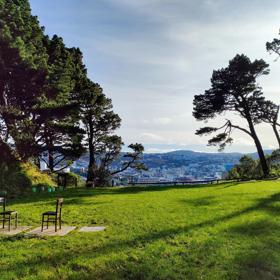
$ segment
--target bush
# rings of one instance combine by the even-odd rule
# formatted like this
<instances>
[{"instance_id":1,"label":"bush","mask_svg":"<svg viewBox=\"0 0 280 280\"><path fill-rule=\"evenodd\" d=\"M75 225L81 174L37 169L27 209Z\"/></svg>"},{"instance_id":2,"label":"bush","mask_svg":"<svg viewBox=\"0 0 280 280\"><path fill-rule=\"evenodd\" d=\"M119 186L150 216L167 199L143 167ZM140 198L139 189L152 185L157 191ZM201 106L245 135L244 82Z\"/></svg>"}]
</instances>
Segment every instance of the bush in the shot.
<instances>
[{"instance_id":1,"label":"bush","mask_svg":"<svg viewBox=\"0 0 280 280\"><path fill-rule=\"evenodd\" d=\"M59 182L58 183L59 186L63 186L64 188L64 183L65 184L63 176L66 176L66 185L65 187L84 187L85 183L82 178L78 175L72 172L66 173L61 172L59 173L57 174L55 173L52 174L53 179L57 181L57 178L58 174L61 174L62 175Z\"/></svg>"},{"instance_id":2,"label":"bush","mask_svg":"<svg viewBox=\"0 0 280 280\"><path fill-rule=\"evenodd\" d=\"M250 157L245 155L246 156L241 157L239 164L235 165L229 172L227 178L228 179L243 179L247 180L259 178L261 177L261 173L259 169L258 161L255 160Z\"/></svg>"},{"instance_id":3,"label":"bush","mask_svg":"<svg viewBox=\"0 0 280 280\"><path fill-rule=\"evenodd\" d=\"M72 172L68 173L67 184L67 185L71 185L74 186L75 184L76 181L77 183L77 187L84 187L85 185L85 183L83 179L78 174Z\"/></svg>"},{"instance_id":4,"label":"bush","mask_svg":"<svg viewBox=\"0 0 280 280\"><path fill-rule=\"evenodd\" d=\"M31 184L32 187L39 188L43 187L50 188L54 188L56 187L56 183L54 181L48 174L44 173L43 173L34 165L30 163L22 163L21 166L23 175L27 177L30 180Z\"/></svg>"},{"instance_id":5,"label":"bush","mask_svg":"<svg viewBox=\"0 0 280 280\"><path fill-rule=\"evenodd\" d=\"M0 152L1 156L0 167L0 191L7 191L9 197L14 197L19 196L25 193L31 192L33 187L45 186L53 188L55 185L54 181L46 174L42 174L37 167L30 163L21 163L18 159L14 157L9 147L4 144L0 144Z\"/></svg>"}]
</instances>

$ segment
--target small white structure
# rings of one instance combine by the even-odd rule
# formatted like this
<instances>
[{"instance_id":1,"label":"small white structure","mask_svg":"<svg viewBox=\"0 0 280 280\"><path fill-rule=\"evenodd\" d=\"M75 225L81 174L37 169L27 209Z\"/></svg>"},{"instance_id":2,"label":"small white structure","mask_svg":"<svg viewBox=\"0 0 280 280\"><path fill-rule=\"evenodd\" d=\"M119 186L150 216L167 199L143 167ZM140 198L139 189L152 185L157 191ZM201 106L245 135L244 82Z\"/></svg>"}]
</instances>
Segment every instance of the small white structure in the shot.
<instances>
[{"instance_id":1,"label":"small white structure","mask_svg":"<svg viewBox=\"0 0 280 280\"><path fill-rule=\"evenodd\" d=\"M40 161L40 170L43 171L48 169L47 165L44 161Z\"/></svg>"}]
</instances>

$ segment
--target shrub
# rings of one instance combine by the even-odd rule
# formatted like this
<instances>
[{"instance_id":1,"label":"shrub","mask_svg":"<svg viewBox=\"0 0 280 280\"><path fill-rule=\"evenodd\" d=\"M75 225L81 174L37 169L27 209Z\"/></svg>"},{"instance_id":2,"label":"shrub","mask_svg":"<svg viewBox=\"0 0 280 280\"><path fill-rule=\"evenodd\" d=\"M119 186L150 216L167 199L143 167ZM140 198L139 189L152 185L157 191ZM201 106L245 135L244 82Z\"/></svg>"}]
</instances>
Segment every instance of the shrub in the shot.
<instances>
[{"instance_id":1,"label":"shrub","mask_svg":"<svg viewBox=\"0 0 280 280\"><path fill-rule=\"evenodd\" d=\"M35 188L43 187L50 188L54 188L56 187L56 183L54 181L47 173L43 173L34 165L30 163L25 163L21 164L21 171L25 177L26 176L30 180L32 188L33 187L37 187Z\"/></svg>"},{"instance_id":2,"label":"shrub","mask_svg":"<svg viewBox=\"0 0 280 280\"><path fill-rule=\"evenodd\" d=\"M84 187L85 183L82 178L78 175L72 172L67 173L61 172L57 173L59 174L55 173L54 173L51 175L53 179L57 181L58 178L56 177L60 174L61 175L59 181L58 180L58 185L64 187L65 182L66 184L65 188L66 187ZM66 182L64 181L65 179L66 176Z\"/></svg>"},{"instance_id":3,"label":"shrub","mask_svg":"<svg viewBox=\"0 0 280 280\"><path fill-rule=\"evenodd\" d=\"M25 193L31 192L33 187L44 186L53 188L55 185L54 181L46 174L42 174L37 167L30 163L21 163L12 153L9 147L4 144L0 144L0 152L1 156L0 165L0 190L6 190L9 197L15 197L21 195Z\"/></svg>"}]
</instances>

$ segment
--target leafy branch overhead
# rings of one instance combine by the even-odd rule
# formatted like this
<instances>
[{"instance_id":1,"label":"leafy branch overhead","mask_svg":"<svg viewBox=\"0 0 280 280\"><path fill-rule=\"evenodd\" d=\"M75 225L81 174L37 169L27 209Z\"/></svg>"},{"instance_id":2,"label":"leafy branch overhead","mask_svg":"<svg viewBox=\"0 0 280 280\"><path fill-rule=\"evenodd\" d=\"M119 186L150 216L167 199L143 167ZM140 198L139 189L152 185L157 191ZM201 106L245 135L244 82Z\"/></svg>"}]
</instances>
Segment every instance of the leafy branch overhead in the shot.
<instances>
[{"instance_id":1,"label":"leafy branch overhead","mask_svg":"<svg viewBox=\"0 0 280 280\"><path fill-rule=\"evenodd\" d=\"M222 132L217 134L210 139L208 141L208 145L211 146L219 146L219 151L223 151L227 144L231 144L233 141L233 139L231 137L232 129L232 125L230 121L227 121L223 126L218 128L214 127L204 127L198 130L197 130L195 134L201 136L205 135L209 135L220 130L224 131Z\"/></svg>"}]
</instances>

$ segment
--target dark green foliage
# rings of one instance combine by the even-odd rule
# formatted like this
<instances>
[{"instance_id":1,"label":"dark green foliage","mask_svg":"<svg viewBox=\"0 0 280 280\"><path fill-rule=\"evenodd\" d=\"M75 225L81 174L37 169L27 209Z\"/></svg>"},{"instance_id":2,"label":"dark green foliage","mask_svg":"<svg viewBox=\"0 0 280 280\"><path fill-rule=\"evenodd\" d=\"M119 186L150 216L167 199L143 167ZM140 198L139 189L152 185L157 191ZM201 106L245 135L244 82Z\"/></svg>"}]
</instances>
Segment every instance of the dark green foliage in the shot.
<instances>
[{"instance_id":1,"label":"dark green foliage","mask_svg":"<svg viewBox=\"0 0 280 280\"><path fill-rule=\"evenodd\" d=\"M79 128L78 112L79 108L74 99L74 92L78 75L78 59L82 59L79 49L67 49L64 45L62 39L56 36L51 40L43 34L43 30L39 25L37 18L31 15L28 1L4 1L1 8L0 59L1 74L0 91L0 103L1 131L2 141L15 143L16 153L20 159L25 161L33 157L37 157L46 151L50 157L49 165L51 170L59 163L68 163L80 156L84 150L81 143L83 135L83 130Z\"/></svg>"},{"instance_id":2,"label":"dark green foliage","mask_svg":"<svg viewBox=\"0 0 280 280\"><path fill-rule=\"evenodd\" d=\"M205 135L212 134L212 133L217 131L218 129L219 128L211 127L204 127L199 129L198 129L195 134L198 135Z\"/></svg>"},{"instance_id":3,"label":"dark green foliage","mask_svg":"<svg viewBox=\"0 0 280 280\"><path fill-rule=\"evenodd\" d=\"M116 129L120 127L121 123L121 119L112 109L112 101L104 95L103 90L100 85L94 83L89 80L84 80L83 89L81 92L79 101L81 108L81 119L85 128L87 145L89 152L89 160L87 180L87 186L108 186L111 180L111 176L121 172L129 168L140 169L145 167L140 163L141 155L143 154L144 148L141 144L132 144L128 147L134 151L126 154L122 163L122 167L120 170L110 171L110 165L119 157L123 144L121 137L114 134Z\"/></svg>"},{"instance_id":4,"label":"dark green foliage","mask_svg":"<svg viewBox=\"0 0 280 280\"><path fill-rule=\"evenodd\" d=\"M144 148L142 144L136 143L135 144L131 144L127 147L133 151L125 153L123 156L121 160L122 165L120 169L118 170L112 171L112 173L110 174L114 175L120 173L124 171L128 168L132 168L138 170L147 170L147 167L141 162L144 150Z\"/></svg>"},{"instance_id":5,"label":"dark green foliage","mask_svg":"<svg viewBox=\"0 0 280 280\"><path fill-rule=\"evenodd\" d=\"M211 80L211 89L205 91L205 93L201 95L196 95L194 101L194 109L193 114L196 119L201 120L206 120L214 117L226 111L238 112L242 117L247 118L248 113L256 124L259 120L255 116L255 108L259 99L263 100L261 89L256 82L256 78L262 75L266 75L269 73L268 66L269 66L264 60L256 60L252 62L250 60L246 55L237 55L229 62L229 66L213 72Z\"/></svg>"},{"instance_id":6,"label":"dark green foliage","mask_svg":"<svg viewBox=\"0 0 280 280\"><path fill-rule=\"evenodd\" d=\"M44 88L44 93L40 100L36 109L38 114L37 124L39 128L36 137L36 141L39 147L40 154L48 156L48 161L43 158L52 172L57 165L65 167L81 156L84 151L82 141L84 131L79 126L79 104L75 99L78 80L76 73L78 65L83 67L81 59L78 64L78 60L82 58L77 50L66 48L61 37L54 36L51 40L47 37L44 39L48 55L48 68L49 76L46 84Z\"/></svg>"},{"instance_id":7,"label":"dark green foliage","mask_svg":"<svg viewBox=\"0 0 280 280\"><path fill-rule=\"evenodd\" d=\"M269 72L267 63L261 59L251 62L247 56L243 55L236 55L229 63L228 67L214 71L211 79L211 88L206 90L204 94L196 95L193 103L194 105L193 114L196 119L206 121L226 112L234 112L239 114L239 116L247 121L248 128L244 128L234 124L228 119L222 127L214 128L205 127L197 131L196 134L201 135L222 130L222 132L218 134L208 141L210 145L219 145L220 150L224 149L226 145L232 143L233 139L231 137L232 129L237 129L245 133L251 137L255 144L258 152L264 176L268 176L269 172L262 146L255 130L255 125L261 123L260 113L263 109L262 105L265 101L261 87L256 83L256 78L262 75L267 75Z\"/></svg>"},{"instance_id":8,"label":"dark green foliage","mask_svg":"<svg viewBox=\"0 0 280 280\"><path fill-rule=\"evenodd\" d=\"M46 187L54 187L55 185L54 181L46 174L42 174L37 167L29 163L23 163L18 160L13 154L10 148L6 144L2 143L0 145L0 152L1 156L0 165L0 191L6 190L9 197L16 197L28 193L30 194L33 187L43 186Z\"/></svg>"},{"instance_id":9,"label":"dark green foliage","mask_svg":"<svg viewBox=\"0 0 280 280\"><path fill-rule=\"evenodd\" d=\"M31 15L31 11L30 6L28 0L0 0L0 38L8 42L10 47L18 51L20 58L31 66L31 67L36 69L41 68L46 68L47 60L47 54L46 54L43 42L43 31L44 29L40 27L37 17Z\"/></svg>"},{"instance_id":10,"label":"dark green foliage","mask_svg":"<svg viewBox=\"0 0 280 280\"><path fill-rule=\"evenodd\" d=\"M8 146L2 143L0 146L0 152L1 156L0 165L0 190L3 191L3 190L8 191L8 196L14 196L22 194L31 190L32 185L30 179L23 173L21 168L20 163L13 155L11 151Z\"/></svg>"},{"instance_id":11,"label":"dark green foliage","mask_svg":"<svg viewBox=\"0 0 280 280\"><path fill-rule=\"evenodd\" d=\"M65 172L61 171L63 172L52 173L50 174L53 180L54 181L58 183L56 184L60 187L64 187L66 188L73 187L83 187L85 186L84 181L80 176L75 173L71 172Z\"/></svg>"},{"instance_id":12,"label":"dark green foliage","mask_svg":"<svg viewBox=\"0 0 280 280\"><path fill-rule=\"evenodd\" d=\"M266 47L267 51L276 53L278 55L280 55L280 40L275 38L274 38L272 42L268 42L266 43Z\"/></svg>"},{"instance_id":13,"label":"dark green foliage","mask_svg":"<svg viewBox=\"0 0 280 280\"><path fill-rule=\"evenodd\" d=\"M72 187L84 187L84 181L80 176L75 173L71 172L67 173L68 177L67 178L67 186Z\"/></svg>"},{"instance_id":14,"label":"dark green foliage","mask_svg":"<svg viewBox=\"0 0 280 280\"><path fill-rule=\"evenodd\" d=\"M120 137L113 134L116 129L120 127L121 121L120 117L112 111L112 101L105 96L102 89L99 84L96 84L87 79L83 81L81 94L79 95L80 113L81 119L86 132L86 141L89 152L89 158L87 182L88 185L100 185L101 178L105 174L107 174L107 162L113 157L120 152L122 142Z\"/></svg>"},{"instance_id":15,"label":"dark green foliage","mask_svg":"<svg viewBox=\"0 0 280 280\"><path fill-rule=\"evenodd\" d=\"M101 87L87 78L87 72L82 60L82 52L77 48L67 48L62 39L56 35L50 38L44 34L44 28L40 27L37 17L32 16L28 0L4 1L0 0L0 140L8 146L16 159L24 162L33 161L38 164L40 159L46 162L51 172L58 168L63 169L83 154L88 147L90 154L89 175L90 181L99 181L109 173L109 166L119 155L123 144L121 138L113 133L120 127L121 120L119 116L113 112L111 100L105 96ZM122 170L130 167L138 169L143 165L138 162L143 151L143 146L139 144L129 146L135 151L127 154ZM84 146L84 140L88 141L88 145Z\"/></svg>"},{"instance_id":16,"label":"dark green foliage","mask_svg":"<svg viewBox=\"0 0 280 280\"><path fill-rule=\"evenodd\" d=\"M245 155L240 160L239 164L235 165L228 175L228 179L256 179L261 177L261 174L259 169L259 165L258 161L255 160L250 157Z\"/></svg>"},{"instance_id":17,"label":"dark green foliage","mask_svg":"<svg viewBox=\"0 0 280 280\"><path fill-rule=\"evenodd\" d=\"M258 179L260 178L262 173L261 174L260 164L259 160L255 160L253 159L249 156L243 156L240 160L239 164L235 165L232 170L228 173L228 179ZM279 149L275 150L271 153L272 154L266 156L266 160L269 166L270 170L270 176L272 177L276 176L279 177L280 175L280 150Z\"/></svg>"},{"instance_id":18,"label":"dark green foliage","mask_svg":"<svg viewBox=\"0 0 280 280\"><path fill-rule=\"evenodd\" d=\"M280 149L276 149L278 150L274 150L267 158L267 161L270 167L271 173L270 171L271 176L275 176L279 177L280 175Z\"/></svg>"},{"instance_id":19,"label":"dark green foliage","mask_svg":"<svg viewBox=\"0 0 280 280\"><path fill-rule=\"evenodd\" d=\"M0 30L0 123L2 124L1 131L2 141L9 143L14 142L17 154L22 160L26 160L36 152L36 145L32 142L34 134L35 128L33 120L34 114L33 110L41 93L47 76L46 60L47 56L43 44L43 32L38 23L37 18L31 15L28 1L12 1L8 0L2 2L0 12L1 23Z\"/></svg>"}]
</instances>

